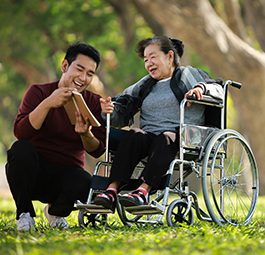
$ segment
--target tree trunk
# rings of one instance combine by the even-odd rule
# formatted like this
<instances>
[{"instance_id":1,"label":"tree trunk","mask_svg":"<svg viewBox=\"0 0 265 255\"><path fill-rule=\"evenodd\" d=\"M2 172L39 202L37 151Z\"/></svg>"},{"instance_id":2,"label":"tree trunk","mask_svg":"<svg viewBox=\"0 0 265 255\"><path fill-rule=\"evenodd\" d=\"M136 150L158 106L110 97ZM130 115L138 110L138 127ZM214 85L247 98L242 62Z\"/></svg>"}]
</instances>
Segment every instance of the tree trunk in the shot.
<instances>
[{"instance_id":1,"label":"tree trunk","mask_svg":"<svg viewBox=\"0 0 265 255\"><path fill-rule=\"evenodd\" d=\"M218 77L220 76L225 79L230 79L242 82L243 84L241 91L236 91L232 89L236 107L240 118L240 130L249 141L256 157L261 176L265 175L265 164L264 160L265 151L264 134L265 118L260 118L264 108L265 102L265 91L264 87L265 81L265 54L254 49L235 35L217 15L207 0L188 0L184 1L174 0L133 0L138 4L135 6L140 6L139 11L143 10L155 19L160 25L164 27L168 36L180 38L187 44L191 46L203 60L215 73ZM261 193L264 194L265 190L265 178L260 178L261 188Z\"/></svg>"},{"instance_id":2,"label":"tree trunk","mask_svg":"<svg viewBox=\"0 0 265 255\"><path fill-rule=\"evenodd\" d=\"M245 8L248 19L250 24L253 29L259 43L264 52L265 50L265 35L264 31L265 23L265 1L263 0L245 0L246 4Z\"/></svg>"},{"instance_id":3,"label":"tree trunk","mask_svg":"<svg viewBox=\"0 0 265 255\"><path fill-rule=\"evenodd\" d=\"M121 0L107 0L117 14L120 19L121 30L122 30L125 40L125 46L130 49L130 45L134 42L135 36L135 28L134 23L130 22L133 20L134 20L134 14L131 10L130 12L129 10L131 6L130 3L131 2L127 0L123 0L122 5L120 1Z\"/></svg>"},{"instance_id":4,"label":"tree trunk","mask_svg":"<svg viewBox=\"0 0 265 255\"><path fill-rule=\"evenodd\" d=\"M243 21L240 14L240 6L238 0L225 0L223 1L224 5L224 8L226 16L226 22L229 28L237 35L242 39L245 40L247 39L246 32L245 30Z\"/></svg>"},{"instance_id":5,"label":"tree trunk","mask_svg":"<svg viewBox=\"0 0 265 255\"><path fill-rule=\"evenodd\" d=\"M16 72L25 78L27 83L26 85L30 85L34 83L48 82L47 81L47 77L50 77L51 75L54 80L55 75L54 73L52 74L43 73L43 72L32 65L28 64L29 63L21 59L15 59L17 60L11 59L6 59L6 62L10 64L15 68Z\"/></svg>"}]
</instances>

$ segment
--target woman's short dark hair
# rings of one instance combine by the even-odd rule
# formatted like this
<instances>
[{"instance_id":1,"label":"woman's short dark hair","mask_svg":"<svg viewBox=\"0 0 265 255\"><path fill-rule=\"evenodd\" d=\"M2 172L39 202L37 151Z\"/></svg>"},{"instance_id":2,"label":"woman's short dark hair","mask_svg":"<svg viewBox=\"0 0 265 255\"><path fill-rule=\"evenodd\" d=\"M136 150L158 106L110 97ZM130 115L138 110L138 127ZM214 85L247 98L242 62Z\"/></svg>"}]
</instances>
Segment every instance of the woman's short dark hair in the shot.
<instances>
[{"instance_id":1,"label":"woman's short dark hair","mask_svg":"<svg viewBox=\"0 0 265 255\"><path fill-rule=\"evenodd\" d=\"M100 55L98 51L92 46L88 44L79 42L76 43L71 45L70 45L66 52L65 59L68 61L69 65L76 59L78 54L81 54L87 56L91 58L96 62L97 66L97 68L100 62Z\"/></svg>"},{"instance_id":2,"label":"woman's short dark hair","mask_svg":"<svg viewBox=\"0 0 265 255\"><path fill-rule=\"evenodd\" d=\"M144 51L147 46L154 44L158 45L162 51L166 54L171 50L174 52L174 62L175 66L178 66L179 64L179 58L181 58L184 52L184 45L182 41L177 39L173 39L166 36L153 36L155 37L145 39L139 42L137 47L137 51L138 55L142 58L144 58Z\"/></svg>"}]
</instances>

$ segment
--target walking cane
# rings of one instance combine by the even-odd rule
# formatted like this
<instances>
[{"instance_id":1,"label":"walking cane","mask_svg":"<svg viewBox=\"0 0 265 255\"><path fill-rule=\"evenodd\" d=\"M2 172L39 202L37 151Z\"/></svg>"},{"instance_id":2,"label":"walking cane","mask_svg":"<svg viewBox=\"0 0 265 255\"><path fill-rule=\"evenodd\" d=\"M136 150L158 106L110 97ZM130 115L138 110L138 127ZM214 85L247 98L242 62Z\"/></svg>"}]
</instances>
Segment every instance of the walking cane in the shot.
<instances>
[{"instance_id":1,"label":"walking cane","mask_svg":"<svg viewBox=\"0 0 265 255\"><path fill-rule=\"evenodd\" d=\"M105 177L108 177L109 175L109 163L110 165L109 158L109 142L110 126L110 113L107 113L106 118L106 142L105 159L106 164L105 171Z\"/></svg>"}]
</instances>

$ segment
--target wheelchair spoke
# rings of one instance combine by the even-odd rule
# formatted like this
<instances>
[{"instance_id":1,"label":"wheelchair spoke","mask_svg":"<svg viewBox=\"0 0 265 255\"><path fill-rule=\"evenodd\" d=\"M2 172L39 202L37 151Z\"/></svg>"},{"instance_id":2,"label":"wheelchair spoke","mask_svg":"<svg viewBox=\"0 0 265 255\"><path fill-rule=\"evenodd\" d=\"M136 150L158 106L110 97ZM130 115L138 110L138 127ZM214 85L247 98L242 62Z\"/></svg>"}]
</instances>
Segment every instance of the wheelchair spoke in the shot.
<instances>
[{"instance_id":1,"label":"wheelchair spoke","mask_svg":"<svg viewBox=\"0 0 265 255\"><path fill-rule=\"evenodd\" d=\"M188 205L186 201L182 200L174 200L169 206L167 210L167 214L166 216L167 222L169 226L176 226L180 223L185 223L189 225L193 224L193 215L192 210L189 210L186 217L184 217L185 214L188 209Z\"/></svg>"},{"instance_id":2,"label":"wheelchair spoke","mask_svg":"<svg viewBox=\"0 0 265 255\"><path fill-rule=\"evenodd\" d=\"M248 145L242 136L234 130L222 130L219 134L215 135L209 143L209 149L207 146L206 157L207 159L203 162L203 177L209 172L209 170L205 169L206 165L210 168L210 172L209 178L203 178L203 192L207 207L210 214L216 222L221 224L219 216L225 221L232 224L247 224L250 220L253 214L256 205L258 192L258 182L257 169L254 157ZM212 156L210 164L205 161L209 161L211 154Z\"/></svg>"}]
</instances>

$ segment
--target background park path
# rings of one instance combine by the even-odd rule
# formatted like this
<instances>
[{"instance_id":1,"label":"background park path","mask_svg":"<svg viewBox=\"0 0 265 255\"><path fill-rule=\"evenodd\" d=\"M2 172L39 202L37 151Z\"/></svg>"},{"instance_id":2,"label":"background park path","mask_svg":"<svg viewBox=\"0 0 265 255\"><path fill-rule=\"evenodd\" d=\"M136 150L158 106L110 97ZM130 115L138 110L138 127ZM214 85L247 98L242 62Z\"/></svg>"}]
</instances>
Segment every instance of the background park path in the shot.
<instances>
[{"instance_id":1,"label":"background park path","mask_svg":"<svg viewBox=\"0 0 265 255\"><path fill-rule=\"evenodd\" d=\"M10 197L11 195L7 181L5 173L5 164L1 163L0 164L0 197L5 198Z\"/></svg>"}]
</instances>

